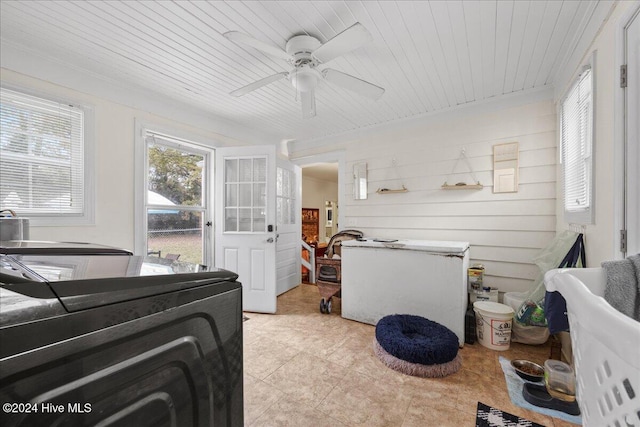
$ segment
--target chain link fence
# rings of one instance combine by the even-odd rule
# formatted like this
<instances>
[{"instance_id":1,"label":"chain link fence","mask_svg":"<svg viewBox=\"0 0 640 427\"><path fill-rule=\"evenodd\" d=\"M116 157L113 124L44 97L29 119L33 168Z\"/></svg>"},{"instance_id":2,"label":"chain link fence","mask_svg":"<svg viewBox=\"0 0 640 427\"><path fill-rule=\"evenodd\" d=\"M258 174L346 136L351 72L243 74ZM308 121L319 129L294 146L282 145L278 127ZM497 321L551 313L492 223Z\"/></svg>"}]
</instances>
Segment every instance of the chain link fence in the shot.
<instances>
[{"instance_id":1,"label":"chain link fence","mask_svg":"<svg viewBox=\"0 0 640 427\"><path fill-rule=\"evenodd\" d=\"M147 241L148 255L153 256L165 257L178 256L180 261L203 264L203 237L201 228L187 228L185 229L171 229L149 230L147 234Z\"/></svg>"}]
</instances>

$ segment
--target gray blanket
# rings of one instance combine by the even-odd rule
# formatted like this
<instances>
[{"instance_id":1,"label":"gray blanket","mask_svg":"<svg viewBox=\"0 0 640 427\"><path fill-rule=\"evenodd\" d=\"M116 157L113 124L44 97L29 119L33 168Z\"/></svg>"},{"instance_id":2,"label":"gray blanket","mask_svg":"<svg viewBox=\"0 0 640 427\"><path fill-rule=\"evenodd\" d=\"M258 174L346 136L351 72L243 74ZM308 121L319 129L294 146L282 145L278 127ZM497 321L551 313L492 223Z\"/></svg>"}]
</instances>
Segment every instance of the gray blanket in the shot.
<instances>
[{"instance_id":1,"label":"gray blanket","mask_svg":"<svg viewBox=\"0 0 640 427\"><path fill-rule=\"evenodd\" d=\"M626 260L602 262L602 266L605 271L607 281L604 296L605 300L616 309L626 315L640 322L640 254L629 256Z\"/></svg>"}]
</instances>

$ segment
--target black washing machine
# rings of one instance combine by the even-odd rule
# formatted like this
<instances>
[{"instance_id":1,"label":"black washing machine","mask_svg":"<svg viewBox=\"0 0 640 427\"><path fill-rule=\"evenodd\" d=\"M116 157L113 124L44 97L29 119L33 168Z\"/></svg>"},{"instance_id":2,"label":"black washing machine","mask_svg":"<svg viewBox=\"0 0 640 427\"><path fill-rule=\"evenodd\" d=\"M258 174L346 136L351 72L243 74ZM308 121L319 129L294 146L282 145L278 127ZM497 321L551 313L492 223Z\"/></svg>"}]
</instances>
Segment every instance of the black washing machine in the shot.
<instances>
[{"instance_id":1,"label":"black washing machine","mask_svg":"<svg viewBox=\"0 0 640 427\"><path fill-rule=\"evenodd\" d=\"M208 270L202 266L157 258L133 256L130 252L102 246L74 243L12 241L0 243L0 404L0 425L5 426L243 426L242 303L241 286L235 273L220 269Z\"/></svg>"}]
</instances>

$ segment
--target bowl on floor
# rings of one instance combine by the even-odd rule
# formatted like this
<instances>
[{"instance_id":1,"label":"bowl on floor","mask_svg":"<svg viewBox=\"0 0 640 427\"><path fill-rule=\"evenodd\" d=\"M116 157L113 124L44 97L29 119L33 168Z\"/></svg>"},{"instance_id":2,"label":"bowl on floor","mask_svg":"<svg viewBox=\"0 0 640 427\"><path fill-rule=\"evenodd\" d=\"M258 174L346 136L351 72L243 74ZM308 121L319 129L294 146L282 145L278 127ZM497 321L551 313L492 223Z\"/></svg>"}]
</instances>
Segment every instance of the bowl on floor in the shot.
<instances>
[{"instance_id":1,"label":"bowl on floor","mask_svg":"<svg viewBox=\"0 0 640 427\"><path fill-rule=\"evenodd\" d=\"M534 382L538 382L543 381L544 375L544 368L536 363L527 360L521 359L511 360L511 365L519 376L524 379L528 381Z\"/></svg>"}]
</instances>

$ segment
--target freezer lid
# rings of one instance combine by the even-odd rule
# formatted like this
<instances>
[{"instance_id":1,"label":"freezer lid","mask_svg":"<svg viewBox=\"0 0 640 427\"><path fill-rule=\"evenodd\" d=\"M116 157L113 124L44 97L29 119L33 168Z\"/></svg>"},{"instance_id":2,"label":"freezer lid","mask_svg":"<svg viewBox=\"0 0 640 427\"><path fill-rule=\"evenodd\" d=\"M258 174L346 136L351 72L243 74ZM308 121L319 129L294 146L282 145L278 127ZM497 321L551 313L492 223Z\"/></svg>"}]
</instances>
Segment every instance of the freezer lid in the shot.
<instances>
[{"instance_id":1,"label":"freezer lid","mask_svg":"<svg viewBox=\"0 0 640 427\"><path fill-rule=\"evenodd\" d=\"M0 254L20 254L25 255L29 254L36 255L87 255L91 254L110 255L133 255L130 251L103 245L89 243L75 242L58 242L46 241L24 240L13 240L9 241L0 241Z\"/></svg>"},{"instance_id":2,"label":"freezer lid","mask_svg":"<svg viewBox=\"0 0 640 427\"><path fill-rule=\"evenodd\" d=\"M439 253L452 254L456 254L460 255L465 253L469 248L469 242L449 241L408 240L402 239L368 239L364 240L350 240L341 242L342 246L347 247L382 248L392 249L411 250Z\"/></svg>"}]
</instances>

